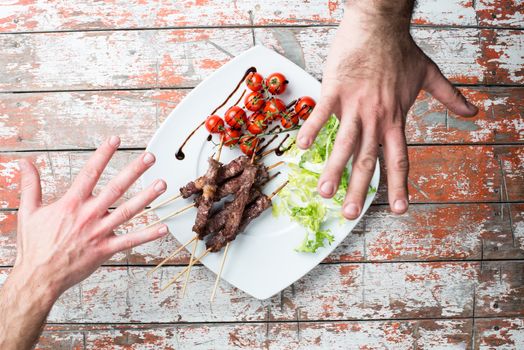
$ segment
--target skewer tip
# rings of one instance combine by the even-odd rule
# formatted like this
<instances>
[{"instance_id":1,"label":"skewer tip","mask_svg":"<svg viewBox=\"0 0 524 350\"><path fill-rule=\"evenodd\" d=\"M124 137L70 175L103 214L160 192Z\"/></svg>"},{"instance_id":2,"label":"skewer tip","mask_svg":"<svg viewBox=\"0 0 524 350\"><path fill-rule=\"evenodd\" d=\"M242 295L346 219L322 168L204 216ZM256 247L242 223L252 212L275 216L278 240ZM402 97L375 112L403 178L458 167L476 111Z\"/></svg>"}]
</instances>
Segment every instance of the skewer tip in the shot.
<instances>
[{"instance_id":1,"label":"skewer tip","mask_svg":"<svg viewBox=\"0 0 524 350\"><path fill-rule=\"evenodd\" d=\"M273 191L269 197L271 199L273 199L276 194L278 194L278 192L282 190L289 182L289 180L286 180L283 184L278 187L275 191Z\"/></svg>"}]
</instances>

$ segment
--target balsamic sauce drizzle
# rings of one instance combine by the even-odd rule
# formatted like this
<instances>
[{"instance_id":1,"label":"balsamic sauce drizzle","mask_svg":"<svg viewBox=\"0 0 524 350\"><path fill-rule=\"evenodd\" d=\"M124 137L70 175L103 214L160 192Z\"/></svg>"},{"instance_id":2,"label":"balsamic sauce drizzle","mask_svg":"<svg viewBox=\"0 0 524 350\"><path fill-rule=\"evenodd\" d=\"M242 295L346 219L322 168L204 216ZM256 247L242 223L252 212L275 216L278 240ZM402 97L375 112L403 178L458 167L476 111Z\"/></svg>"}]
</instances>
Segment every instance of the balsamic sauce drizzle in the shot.
<instances>
[{"instance_id":1,"label":"balsamic sauce drizzle","mask_svg":"<svg viewBox=\"0 0 524 350\"><path fill-rule=\"evenodd\" d=\"M256 154L259 155L264 152L264 151L279 135L277 132L265 145L261 145ZM278 125L268 131L268 135L272 134L272 132L277 131L281 131L281 127Z\"/></svg>"},{"instance_id":2,"label":"balsamic sauce drizzle","mask_svg":"<svg viewBox=\"0 0 524 350\"><path fill-rule=\"evenodd\" d=\"M224 102L213 110L210 115L215 114L219 109L223 107L236 92L240 87L248 75L257 71L255 67L251 67L247 69L243 76L239 81L235 88L224 101ZM176 159L181 160L185 159L185 155L183 152L183 148L189 140L196 132L198 129L204 125L206 120L204 120L190 133L179 148L175 155ZM245 90L237 103L238 104L243 96L245 92ZM207 140L209 140L209 135Z\"/></svg>"},{"instance_id":3,"label":"balsamic sauce drizzle","mask_svg":"<svg viewBox=\"0 0 524 350\"><path fill-rule=\"evenodd\" d=\"M279 144L276 148L275 151L275 155L278 156L282 156L291 146L286 147L286 149L281 150L281 148L284 144L287 139L289 138L290 134L287 134L285 137Z\"/></svg>"}]
</instances>

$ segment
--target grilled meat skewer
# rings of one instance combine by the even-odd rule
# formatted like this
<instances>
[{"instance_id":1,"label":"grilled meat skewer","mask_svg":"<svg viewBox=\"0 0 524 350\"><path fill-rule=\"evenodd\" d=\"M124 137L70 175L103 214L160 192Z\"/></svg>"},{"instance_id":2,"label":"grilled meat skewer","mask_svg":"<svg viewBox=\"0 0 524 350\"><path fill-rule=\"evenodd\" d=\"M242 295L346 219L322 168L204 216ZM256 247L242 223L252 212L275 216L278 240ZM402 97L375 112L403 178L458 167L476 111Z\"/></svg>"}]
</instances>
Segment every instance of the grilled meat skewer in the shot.
<instances>
[{"instance_id":1,"label":"grilled meat skewer","mask_svg":"<svg viewBox=\"0 0 524 350\"><path fill-rule=\"evenodd\" d=\"M241 173L245 167L245 165L249 162L249 158L245 156L240 156L227 164L219 168L216 179L216 183L218 184L222 183L228 179L233 177ZM201 176L194 181L189 182L184 186L180 188L180 192L183 198L188 198L192 195L201 192L205 183L205 175Z\"/></svg>"},{"instance_id":2,"label":"grilled meat skewer","mask_svg":"<svg viewBox=\"0 0 524 350\"><path fill-rule=\"evenodd\" d=\"M193 231L198 234L202 234L206 225L208 219L213 205L216 191L217 187L217 179L219 170L221 167L221 163L216 160L212 158L209 158L209 167L205 175L203 176L202 195L198 208L195 223L193 226Z\"/></svg>"}]
</instances>

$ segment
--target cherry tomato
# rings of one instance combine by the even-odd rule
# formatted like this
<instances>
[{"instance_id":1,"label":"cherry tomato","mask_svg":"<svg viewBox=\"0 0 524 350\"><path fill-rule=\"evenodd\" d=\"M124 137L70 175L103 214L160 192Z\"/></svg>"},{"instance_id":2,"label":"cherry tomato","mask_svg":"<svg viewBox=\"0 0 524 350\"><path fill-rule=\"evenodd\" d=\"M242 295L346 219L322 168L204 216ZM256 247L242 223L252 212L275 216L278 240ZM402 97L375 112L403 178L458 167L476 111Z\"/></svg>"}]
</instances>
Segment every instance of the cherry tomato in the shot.
<instances>
[{"instance_id":1,"label":"cherry tomato","mask_svg":"<svg viewBox=\"0 0 524 350\"><path fill-rule=\"evenodd\" d=\"M221 133L224 129L224 121L219 116L215 115L211 115L206 119L205 126L209 133Z\"/></svg>"},{"instance_id":2,"label":"cherry tomato","mask_svg":"<svg viewBox=\"0 0 524 350\"><path fill-rule=\"evenodd\" d=\"M261 74L254 72L250 72L247 77L245 81L248 88L253 91L258 91L262 89L263 87L263 83L264 79Z\"/></svg>"},{"instance_id":3,"label":"cherry tomato","mask_svg":"<svg viewBox=\"0 0 524 350\"><path fill-rule=\"evenodd\" d=\"M257 112L252 115L248 121L247 126L248 131L252 134L259 134L266 130L266 129L268 125L267 121L265 117L262 113Z\"/></svg>"},{"instance_id":4,"label":"cherry tomato","mask_svg":"<svg viewBox=\"0 0 524 350\"><path fill-rule=\"evenodd\" d=\"M268 101L267 101L265 105L263 110L264 114L268 120L276 120L279 116L282 113L286 111L286 106L282 100L277 98L272 98Z\"/></svg>"},{"instance_id":5,"label":"cherry tomato","mask_svg":"<svg viewBox=\"0 0 524 350\"><path fill-rule=\"evenodd\" d=\"M240 149L245 155L249 156L253 155L253 154L257 147L259 140L258 138L254 136L244 135L240 140Z\"/></svg>"},{"instance_id":6,"label":"cherry tomato","mask_svg":"<svg viewBox=\"0 0 524 350\"><path fill-rule=\"evenodd\" d=\"M292 127L297 125L299 121L299 116L295 113L288 113L290 114L283 115L281 118L281 122L282 126L286 129L288 129Z\"/></svg>"},{"instance_id":7,"label":"cherry tomato","mask_svg":"<svg viewBox=\"0 0 524 350\"><path fill-rule=\"evenodd\" d=\"M295 106L295 111L301 119L302 119L306 120L309 116L316 105L315 101L310 97L308 96L302 96L297 102Z\"/></svg>"},{"instance_id":8,"label":"cherry tomato","mask_svg":"<svg viewBox=\"0 0 524 350\"><path fill-rule=\"evenodd\" d=\"M232 146L238 144L240 137L241 139L242 134L240 131L233 129L229 128L225 128L223 135L224 141L223 139L225 147L226 146Z\"/></svg>"},{"instance_id":9,"label":"cherry tomato","mask_svg":"<svg viewBox=\"0 0 524 350\"><path fill-rule=\"evenodd\" d=\"M263 108L265 103L264 96L259 92L251 92L251 93L247 95L244 101L245 105L245 106L248 110L256 112Z\"/></svg>"},{"instance_id":10,"label":"cherry tomato","mask_svg":"<svg viewBox=\"0 0 524 350\"><path fill-rule=\"evenodd\" d=\"M233 106L227 110L225 114L225 120L228 125L235 129L240 129L245 123L247 119L247 117L245 111L241 108L237 106Z\"/></svg>"},{"instance_id":11,"label":"cherry tomato","mask_svg":"<svg viewBox=\"0 0 524 350\"><path fill-rule=\"evenodd\" d=\"M278 95L284 93L286 89L288 82L283 74L279 73L273 73L266 78L266 85L268 89L269 92L274 95Z\"/></svg>"}]
</instances>

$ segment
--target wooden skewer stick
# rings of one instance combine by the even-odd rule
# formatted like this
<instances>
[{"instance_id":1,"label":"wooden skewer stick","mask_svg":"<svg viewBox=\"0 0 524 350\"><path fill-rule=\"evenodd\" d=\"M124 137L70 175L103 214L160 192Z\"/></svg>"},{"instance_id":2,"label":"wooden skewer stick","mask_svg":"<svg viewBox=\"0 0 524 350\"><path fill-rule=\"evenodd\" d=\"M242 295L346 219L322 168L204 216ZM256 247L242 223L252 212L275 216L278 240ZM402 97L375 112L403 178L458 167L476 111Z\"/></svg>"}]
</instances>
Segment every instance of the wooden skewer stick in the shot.
<instances>
[{"instance_id":1,"label":"wooden skewer stick","mask_svg":"<svg viewBox=\"0 0 524 350\"><path fill-rule=\"evenodd\" d=\"M286 180L283 184L278 187L275 191L273 191L269 197L270 200L272 200L275 195L286 186L289 182L289 180Z\"/></svg>"},{"instance_id":2,"label":"wooden skewer stick","mask_svg":"<svg viewBox=\"0 0 524 350\"><path fill-rule=\"evenodd\" d=\"M182 298L184 298L191 271L191 268L189 267L188 268L183 286L182 293ZM191 254L190 261L188 266L193 266L193 262L196 250L198 244L198 240L196 240L193 245L193 248Z\"/></svg>"},{"instance_id":3,"label":"wooden skewer stick","mask_svg":"<svg viewBox=\"0 0 524 350\"><path fill-rule=\"evenodd\" d=\"M171 197L148 209L144 210L133 217L133 218L144 215L145 214L160 207L172 202L181 197L181 195L180 193Z\"/></svg>"},{"instance_id":4,"label":"wooden skewer stick","mask_svg":"<svg viewBox=\"0 0 524 350\"><path fill-rule=\"evenodd\" d=\"M190 258L190 262L187 268L186 278L185 279L182 292L182 299L185 295L185 293L187 285L190 275L192 266L193 266L194 262L193 262L198 242L199 241L195 241L194 243L192 252ZM221 141L219 147L217 151L217 154L215 159L218 161L220 160L221 154L223 148L224 142L224 137L222 134L221 139Z\"/></svg>"},{"instance_id":5,"label":"wooden skewer stick","mask_svg":"<svg viewBox=\"0 0 524 350\"><path fill-rule=\"evenodd\" d=\"M270 154L278 149L278 147L275 147L265 151L258 156L258 158L262 158Z\"/></svg>"},{"instance_id":6,"label":"wooden skewer stick","mask_svg":"<svg viewBox=\"0 0 524 350\"><path fill-rule=\"evenodd\" d=\"M161 262L152 270L147 273L147 276L149 276L156 271L162 266L169 260L171 259L189 244L197 239L197 235L196 234L193 238L180 247L168 257L166 258Z\"/></svg>"},{"instance_id":7,"label":"wooden skewer stick","mask_svg":"<svg viewBox=\"0 0 524 350\"><path fill-rule=\"evenodd\" d=\"M219 272L217 275L212 293L210 300L210 302L213 302L215 297L216 292L222 273L225 263L228 251L230 244L230 242L228 242L225 248L224 253L222 258L220 267Z\"/></svg>"},{"instance_id":8,"label":"wooden skewer stick","mask_svg":"<svg viewBox=\"0 0 524 350\"><path fill-rule=\"evenodd\" d=\"M201 256L193 259L193 263L191 266L191 264L186 267L180 272L171 280L170 280L168 284L161 289L161 291L163 291L173 284L191 267L196 263L209 254L211 250L209 249L207 249Z\"/></svg>"},{"instance_id":9,"label":"wooden skewer stick","mask_svg":"<svg viewBox=\"0 0 524 350\"><path fill-rule=\"evenodd\" d=\"M183 212L193 207L195 207L195 203L192 203L176 211L161 218L146 226L145 229L146 229L155 225L166 220Z\"/></svg>"},{"instance_id":10,"label":"wooden skewer stick","mask_svg":"<svg viewBox=\"0 0 524 350\"><path fill-rule=\"evenodd\" d=\"M280 161L276 163L272 165L271 165L266 168L268 171L273 169L281 165L285 164L285 162L284 161Z\"/></svg>"},{"instance_id":11,"label":"wooden skewer stick","mask_svg":"<svg viewBox=\"0 0 524 350\"><path fill-rule=\"evenodd\" d=\"M216 294L217 289L222 273L225 263L229 247L231 242L228 242L225 248L223 257L222 258L220 267L219 272L217 275L212 293L210 300L210 302L213 302ZM285 182L276 189L269 197L270 200L281 190L289 183L289 180Z\"/></svg>"}]
</instances>

